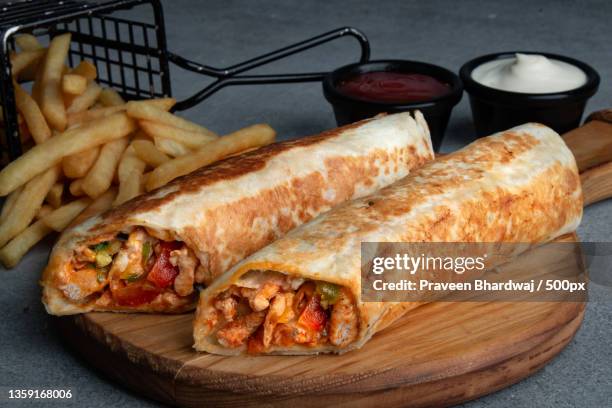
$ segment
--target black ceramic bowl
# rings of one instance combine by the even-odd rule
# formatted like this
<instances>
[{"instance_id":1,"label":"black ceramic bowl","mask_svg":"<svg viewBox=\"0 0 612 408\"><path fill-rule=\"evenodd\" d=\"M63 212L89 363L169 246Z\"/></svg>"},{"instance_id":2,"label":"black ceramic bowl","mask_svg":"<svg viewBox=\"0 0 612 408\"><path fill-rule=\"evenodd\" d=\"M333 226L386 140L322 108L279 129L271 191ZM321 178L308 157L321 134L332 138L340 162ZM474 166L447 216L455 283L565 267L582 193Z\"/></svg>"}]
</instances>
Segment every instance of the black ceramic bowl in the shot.
<instances>
[{"instance_id":1,"label":"black ceramic bowl","mask_svg":"<svg viewBox=\"0 0 612 408\"><path fill-rule=\"evenodd\" d=\"M587 101L597 90L600 80L599 76L593 68L582 62L568 57L542 52L511 51L486 55L469 61L460 68L460 75L469 96L475 128L478 136L484 136L528 122L537 122L547 125L561 134L578 127ZM529 54L538 54L574 65L583 70L587 77L587 81L584 85L568 91L552 93L541 93L537 94L512 92L495 89L476 82L472 77L472 72L475 68L488 61L513 57L516 53Z\"/></svg>"},{"instance_id":2,"label":"black ceramic bowl","mask_svg":"<svg viewBox=\"0 0 612 408\"><path fill-rule=\"evenodd\" d=\"M463 88L459 77L447 69L434 65L420 62L401 60L380 60L363 63L357 63L344 66L333 71L326 76L323 81L323 89L326 99L332 104L337 122L340 126L374 116L383 112L391 113L420 110L423 114L429 126L433 146L436 151L439 149L452 109L461 99ZM362 73L379 71L414 73L428 75L448 84L451 88L448 93L436 98L420 102L401 103L369 101L350 96L339 91L336 86L340 81Z\"/></svg>"}]
</instances>

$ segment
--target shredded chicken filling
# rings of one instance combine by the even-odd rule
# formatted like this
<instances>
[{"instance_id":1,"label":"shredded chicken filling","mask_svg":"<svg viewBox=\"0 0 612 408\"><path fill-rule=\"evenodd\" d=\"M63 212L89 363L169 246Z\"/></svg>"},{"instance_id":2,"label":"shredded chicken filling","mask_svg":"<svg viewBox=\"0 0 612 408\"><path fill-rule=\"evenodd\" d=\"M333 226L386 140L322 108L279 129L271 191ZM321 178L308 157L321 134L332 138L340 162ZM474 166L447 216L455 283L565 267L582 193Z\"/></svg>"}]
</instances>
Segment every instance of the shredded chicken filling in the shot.
<instances>
[{"instance_id":1,"label":"shredded chicken filling","mask_svg":"<svg viewBox=\"0 0 612 408\"><path fill-rule=\"evenodd\" d=\"M255 286L256 288L233 285L215 298L212 303L216 331L215 335L219 344L225 347L234 348L246 345L249 353L254 354L266 352L272 347L289 347L296 344L307 346L331 345L342 348L356 340L359 328L358 310L351 292L346 288L322 281L300 281L297 288L289 283L272 279Z\"/></svg>"},{"instance_id":2,"label":"shredded chicken filling","mask_svg":"<svg viewBox=\"0 0 612 408\"><path fill-rule=\"evenodd\" d=\"M179 241L166 242L152 237L142 228L136 228L126 236L120 234L114 239L89 246L84 246L76 251L69 271L60 287L69 299L81 301L99 295L96 300L99 305L138 306L160 299L167 303L181 303L186 298L195 296L196 271L200 265L198 259L188 247Z\"/></svg>"}]
</instances>

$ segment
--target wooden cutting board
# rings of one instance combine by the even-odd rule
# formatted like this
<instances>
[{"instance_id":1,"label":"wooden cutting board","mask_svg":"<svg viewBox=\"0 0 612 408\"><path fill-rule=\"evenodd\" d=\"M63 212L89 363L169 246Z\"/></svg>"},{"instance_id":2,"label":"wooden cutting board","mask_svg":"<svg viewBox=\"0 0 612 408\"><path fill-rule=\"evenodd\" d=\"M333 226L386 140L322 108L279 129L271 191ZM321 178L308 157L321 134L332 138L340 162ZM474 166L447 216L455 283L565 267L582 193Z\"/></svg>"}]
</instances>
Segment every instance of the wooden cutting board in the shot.
<instances>
[{"instance_id":1,"label":"wooden cutting board","mask_svg":"<svg viewBox=\"0 0 612 408\"><path fill-rule=\"evenodd\" d=\"M441 302L424 305L414 310L377 335L361 349L344 355L228 357L197 353L192 349L192 314L170 316L102 313L92 313L55 319L67 342L88 361L121 384L151 398L175 405L190 407L211 406L327 406L342 407L445 406L473 399L508 386L536 372L561 351L570 341L582 322L585 304L573 302L477 302ZM612 196L612 164L608 163L612 149L604 147L612 140L612 126L599 119L566 136L566 141L579 160L586 204Z\"/></svg>"}]
</instances>

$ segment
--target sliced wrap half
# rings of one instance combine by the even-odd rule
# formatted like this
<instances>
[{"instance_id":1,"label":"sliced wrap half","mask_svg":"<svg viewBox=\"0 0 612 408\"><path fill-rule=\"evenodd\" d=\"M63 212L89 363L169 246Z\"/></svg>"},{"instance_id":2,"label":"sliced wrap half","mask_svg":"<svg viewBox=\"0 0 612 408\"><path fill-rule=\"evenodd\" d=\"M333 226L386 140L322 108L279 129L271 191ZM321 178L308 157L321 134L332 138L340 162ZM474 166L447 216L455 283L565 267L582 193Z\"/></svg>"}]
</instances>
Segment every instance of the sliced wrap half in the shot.
<instances>
[{"instance_id":1,"label":"sliced wrap half","mask_svg":"<svg viewBox=\"0 0 612 408\"><path fill-rule=\"evenodd\" d=\"M461 150L425 165L401 180L372 195L344 204L310 221L236 265L201 293L194 325L195 349L228 356L246 353L309 354L328 352L343 352L361 347L375 334L418 303L361 302L360 243L365 242L500 242L542 243L575 230L582 217L582 191L575 159L558 134L543 125L527 124L477 141ZM428 275L420 275L420 279L428 279Z\"/></svg>"},{"instance_id":2,"label":"sliced wrap half","mask_svg":"<svg viewBox=\"0 0 612 408\"><path fill-rule=\"evenodd\" d=\"M195 307L197 298L196 284L208 284L228 268L297 226L340 203L369 194L407 175L410 170L434 158L428 128L421 114L417 112L414 117L407 113L384 116L325 132L316 136L274 144L223 161L178 179L162 188L128 202L105 214L93 218L65 232L54 247L42 279L43 301L49 313L59 315L93 311L181 312Z\"/></svg>"}]
</instances>

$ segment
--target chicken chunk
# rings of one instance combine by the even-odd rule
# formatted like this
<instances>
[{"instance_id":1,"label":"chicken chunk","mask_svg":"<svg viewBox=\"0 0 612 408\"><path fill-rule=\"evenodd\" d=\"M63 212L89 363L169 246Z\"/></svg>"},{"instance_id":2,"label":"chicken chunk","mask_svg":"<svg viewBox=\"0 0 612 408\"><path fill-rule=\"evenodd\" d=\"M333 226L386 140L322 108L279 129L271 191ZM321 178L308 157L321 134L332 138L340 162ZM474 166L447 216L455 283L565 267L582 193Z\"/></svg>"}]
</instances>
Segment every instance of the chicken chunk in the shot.
<instances>
[{"instance_id":1,"label":"chicken chunk","mask_svg":"<svg viewBox=\"0 0 612 408\"><path fill-rule=\"evenodd\" d=\"M144 242L148 240L148 236L143 229L137 228L129 234L128 240L125 243L114 258L110 273L110 276L114 278L118 277L123 278L128 277L135 278L141 276L145 273L142 260L143 248Z\"/></svg>"},{"instance_id":2,"label":"chicken chunk","mask_svg":"<svg viewBox=\"0 0 612 408\"><path fill-rule=\"evenodd\" d=\"M338 298L332 309L330 321L329 336L329 341L336 346L344 346L352 342L356 339L358 332L358 320L357 311L351 295L345 288L341 288Z\"/></svg>"},{"instance_id":3,"label":"chicken chunk","mask_svg":"<svg viewBox=\"0 0 612 408\"><path fill-rule=\"evenodd\" d=\"M321 337L320 332L310 331L300 326L295 322L291 322L289 323L280 323L275 327L272 339L272 344L279 346L286 347L295 344L307 344L316 342Z\"/></svg>"},{"instance_id":4,"label":"chicken chunk","mask_svg":"<svg viewBox=\"0 0 612 408\"><path fill-rule=\"evenodd\" d=\"M280 289L279 285L272 283L266 282L260 289L253 291L247 291L242 295L249 299L249 303L251 307L254 311L261 311L269 307L271 299L278 293Z\"/></svg>"},{"instance_id":5,"label":"chicken chunk","mask_svg":"<svg viewBox=\"0 0 612 408\"><path fill-rule=\"evenodd\" d=\"M285 296L282 294L277 294L272 300L265 319L263 333L263 344L266 349L272 341L274 329L277 324L284 313L287 305Z\"/></svg>"},{"instance_id":6,"label":"chicken chunk","mask_svg":"<svg viewBox=\"0 0 612 408\"><path fill-rule=\"evenodd\" d=\"M214 304L215 309L221 312L225 320L229 322L233 321L237 313L237 301L232 297L227 297L223 299L217 299Z\"/></svg>"},{"instance_id":7,"label":"chicken chunk","mask_svg":"<svg viewBox=\"0 0 612 408\"><path fill-rule=\"evenodd\" d=\"M67 275L68 281L60 287L66 297L72 300L80 300L90 295L103 289L105 282L98 279L98 271L94 268L86 268Z\"/></svg>"},{"instance_id":8,"label":"chicken chunk","mask_svg":"<svg viewBox=\"0 0 612 408\"><path fill-rule=\"evenodd\" d=\"M80 264L89 263L95 262L95 258L96 256L95 251L86 246L82 246L84 247L78 249L75 254L75 261Z\"/></svg>"},{"instance_id":9,"label":"chicken chunk","mask_svg":"<svg viewBox=\"0 0 612 408\"><path fill-rule=\"evenodd\" d=\"M183 246L180 250L174 250L170 252L170 262L179 268L179 273L176 277L174 283L174 291L180 296L188 296L193 292L194 288L195 270L198 264L198 260L192 252L187 247Z\"/></svg>"},{"instance_id":10,"label":"chicken chunk","mask_svg":"<svg viewBox=\"0 0 612 408\"><path fill-rule=\"evenodd\" d=\"M225 347L235 348L244 344L247 340L258 328L263 322L265 318L265 312L261 311L262 312L254 312L244 316L242 316L229 323L217 332L217 337L220 344Z\"/></svg>"}]
</instances>

